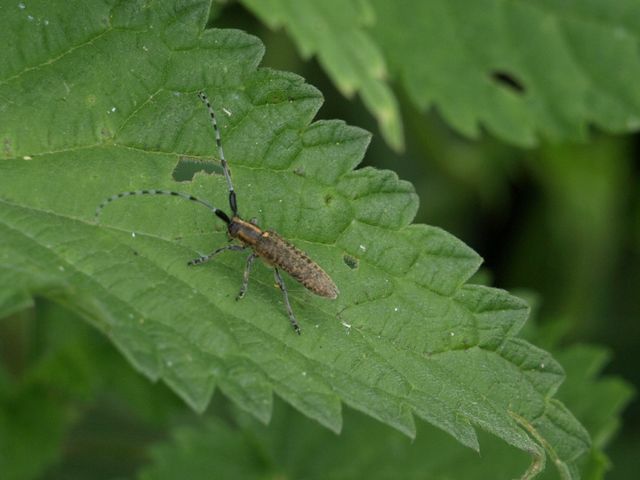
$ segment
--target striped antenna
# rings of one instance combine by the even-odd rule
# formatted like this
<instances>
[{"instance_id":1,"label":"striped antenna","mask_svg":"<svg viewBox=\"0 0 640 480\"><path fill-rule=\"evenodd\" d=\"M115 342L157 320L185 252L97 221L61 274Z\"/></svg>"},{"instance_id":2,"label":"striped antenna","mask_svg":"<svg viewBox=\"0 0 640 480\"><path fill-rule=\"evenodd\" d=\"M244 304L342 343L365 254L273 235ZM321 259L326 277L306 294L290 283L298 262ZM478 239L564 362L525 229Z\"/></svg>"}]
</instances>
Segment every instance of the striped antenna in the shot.
<instances>
[{"instance_id":1,"label":"striped antenna","mask_svg":"<svg viewBox=\"0 0 640 480\"><path fill-rule=\"evenodd\" d=\"M236 197L232 182L228 164L225 158L221 142L221 138L216 119L215 113L207 95L201 91L197 95L207 107L212 125L215 133L215 138L219 153L221 163L228 186L229 192L229 199L230 207L234 216L239 217L238 213Z\"/></svg>"},{"instance_id":2,"label":"striped antenna","mask_svg":"<svg viewBox=\"0 0 640 480\"><path fill-rule=\"evenodd\" d=\"M103 209L110 203L128 196L149 195L162 195L179 197L199 204L207 208L211 211L228 225L231 221L225 213L206 202L192 195L179 192L164 190L151 189L149 190L145 190L121 192L105 199L104 199L96 209L95 214L96 223L98 221Z\"/></svg>"}]
</instances>

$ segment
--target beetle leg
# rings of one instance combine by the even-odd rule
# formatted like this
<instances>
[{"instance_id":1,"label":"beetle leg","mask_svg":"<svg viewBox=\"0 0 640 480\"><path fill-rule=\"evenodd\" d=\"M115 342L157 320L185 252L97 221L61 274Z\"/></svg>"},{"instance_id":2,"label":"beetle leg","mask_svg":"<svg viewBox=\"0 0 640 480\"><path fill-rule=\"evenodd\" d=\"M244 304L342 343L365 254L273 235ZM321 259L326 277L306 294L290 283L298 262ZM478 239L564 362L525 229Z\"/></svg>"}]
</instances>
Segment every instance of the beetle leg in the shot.
<instances>
[{"instance_id":1,"label":"beetle leg","mask_svg":"<svg viewBox=\"0 0 640 480\"><path fill-rule=\"evenodd\" d=\"M235 300L239 300L244 297L248 287L249 278L252 265L255 260L258 256L254 251L252 254L247 257L245 269L243 275L243 280L241 288Z\"/></svg>"},{"instance_id":2,"label":"beetle leg","mask_svg":"<svg viewBox=\"0 0 640 480\"><path fill-rule=\"evenodd\" d=\"M274 276L277 284L283 293L284 301L291 324L295 332L299 335L301 334L301 330L292 310L288 297L287 290L284 281L281 276L278 269L274 267Z\"/></svg>"},{"instance_id":3,"label":"beetle leg","mask_svg":"<svg viewBox=\"0 0 640 480\"><path fill-rule=\"evenodd\" d=\"M196 258L188 262L188 266L193 266L200 265L209 261L215 256L220 253L227 250L240 251L245 249L247 247L244 245L237 245L227 245L219 248L207 255Z\"/></svg>"}]
</instances>

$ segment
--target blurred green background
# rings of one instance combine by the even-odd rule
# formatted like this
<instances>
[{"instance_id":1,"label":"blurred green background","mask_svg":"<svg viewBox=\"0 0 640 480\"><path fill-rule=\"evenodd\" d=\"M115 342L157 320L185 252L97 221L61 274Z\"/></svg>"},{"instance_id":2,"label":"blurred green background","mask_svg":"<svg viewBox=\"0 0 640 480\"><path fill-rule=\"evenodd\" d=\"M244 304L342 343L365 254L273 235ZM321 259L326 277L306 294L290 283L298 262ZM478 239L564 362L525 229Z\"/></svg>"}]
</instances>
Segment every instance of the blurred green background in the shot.
<instances>
[{"instance_id":1,"label":"blurred green background","mask_svg":"<svg viewBox=\"0 0 640 480\"><path fill-rule=\"evenodd\" d=\"M315 60L302 60L286 33L271 31L236 3L223 9L214 25L242 29L259 37L266 45L266 55L262 65L297 73L324 93L325 103L317 118L340 119L374 133L364 164L395 171L400 177L413 183L421 200L416 222L443 227L476 250L486 260L481 280L503 289L524 291L537 300L538 346L557 348L583 342L605 346L612 355L604 373L620 377L640 387L640 300L640 181L639 136L611 136L594 131L588 144L547 144L528 150L512 147L486 135L479 141L466 140L442 122L435 112L418 112L404 96L400 85L393 85L399 96L407 147L401 155L391 150L383 140L375 121L358 98L346 99L338 91ZM15 462L37 473L43 465L53 464L42 478L121 478L131 476L148 459L147 446L166 437L169 426L199 422L163 385L150 385L127 366L112 346L90 329L73 320L73 312L39 301L35 308L0 323L0 353L7 368L0 376L7 397L1 399L8 407L0 418L0 427L12 428L11 444L39 439L40 461ZM614 467L606 477L612 479L635 478L640 441L640 405L634 400L623 414L621 432L607 450ZM234 417L226 401L217 395L211 410L223 418ZM17 455L24 450L5 445L6 450Z\"/></svg>"}]
</instances>

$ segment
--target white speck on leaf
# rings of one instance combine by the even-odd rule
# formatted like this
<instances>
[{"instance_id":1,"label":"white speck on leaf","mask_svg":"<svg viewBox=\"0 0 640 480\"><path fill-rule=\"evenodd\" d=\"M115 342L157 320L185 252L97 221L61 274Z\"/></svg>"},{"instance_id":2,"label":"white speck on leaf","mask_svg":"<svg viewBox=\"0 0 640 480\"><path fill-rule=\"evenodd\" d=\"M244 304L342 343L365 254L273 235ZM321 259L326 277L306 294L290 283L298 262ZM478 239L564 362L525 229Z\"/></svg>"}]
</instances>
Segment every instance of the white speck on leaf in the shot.
<instances>
[{"instance_id":1,"label":"white speck on leaf","mask_svg":"<svg viewBox=\"0 0 640 480\"><path fill-rule=\"evenodd\" d=\"M365 247L367 246L360 244L362 245L359 245L360 250L363 250L361 251L365 252L367 248Z\"/></svg>"},{"instance_id":2,"label":"white speck on leaf","mask_svg":"<svg viewBox=\"0 0 640 480\"><path fill-rule=\"evenodd\" d=\"M60 265L58 267L59 271L64 272L62 271L66 271L65 270L64 266Z\"/></svg>"},{"instance_id":3,"label":"white speck on leaf","mask_svg":"<svg viewBox=\"0 0 640 480\"><path fill-rule=\"evenodd\" d=\"M455 336L455 334L452 330L452 332L450 332L450 336L453 337Z\"/></svg>"},{"instance_id":4,"label":"white speck on leaf","mask_svg":"<svg viewBox=\"0 0 640 480\"><path fill-rule=\"evenodd\" d=\"M227 109L223 107L222 109L225 114L230 117L232 114L232 112Z\"/></svg>"},{"instance_id":5,"label":"white speck on leaf","mask_svg":"<svg viewBox=\"0 0 640 480\"><path fill-rule=\"evenodd\" d=\"M135 232L131 232L132 239L133 238L137 237L136 236Z\"/></svg>"},{"instance_id":6,"label":"white speck on leaf","mask_svg":"<svg viewBox=\"0 0 640 480\"><path fill-rule=\"evenodd\" d=\"M23 3L21 1L18 5L19 9L24 10L26 7L27 6Z\"/></svg>"}]
</instances>

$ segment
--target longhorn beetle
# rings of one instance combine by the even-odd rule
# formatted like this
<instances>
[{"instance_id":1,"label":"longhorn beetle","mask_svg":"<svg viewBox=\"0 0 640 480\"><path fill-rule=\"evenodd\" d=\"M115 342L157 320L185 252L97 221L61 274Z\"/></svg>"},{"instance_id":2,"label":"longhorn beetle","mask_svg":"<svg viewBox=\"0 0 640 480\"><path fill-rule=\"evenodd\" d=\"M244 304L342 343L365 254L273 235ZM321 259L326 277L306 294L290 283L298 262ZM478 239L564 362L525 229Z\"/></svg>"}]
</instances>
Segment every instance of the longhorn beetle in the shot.
<instances>
[{"instance_id":1,"label":"longhorn beetle","mask_svg":"<svg viewBox=\"0 0 640 480\"><path fill-rule=\"evenodd\" d=\"M241 218L238 212L237 202L227 162L224 155L219 132L214 111L205 93L201 92L197 94L208 110L213 129L223 171L228 186L229 198L229 206L232 213L231 217L221 210L192 195L174 191L153 189L121 192L103 200L97 208L95 214L96 222L108 203L128 196L139 195L163 195L179 197L205 206L227 225L227 229L230 240L237 239L241 244L231 244L217 248L211 253L194 259L188 262L189 266L200 265L210 260L221 252L229 250L240 251L249 248L253 251L247 258L241 288L235 300L242 299L247 291L250 273L254 260L259 257L273 268L275 281L283 294L285 306L292 326L296 333L300 335L300 328L290 304L286 287L279 270L284 270L309 290L317 295L333 299L337 298L339 290L328 274L302 251L272 230L262 230L255 220L246 221Z\"/></svg>"}]
</instances>

